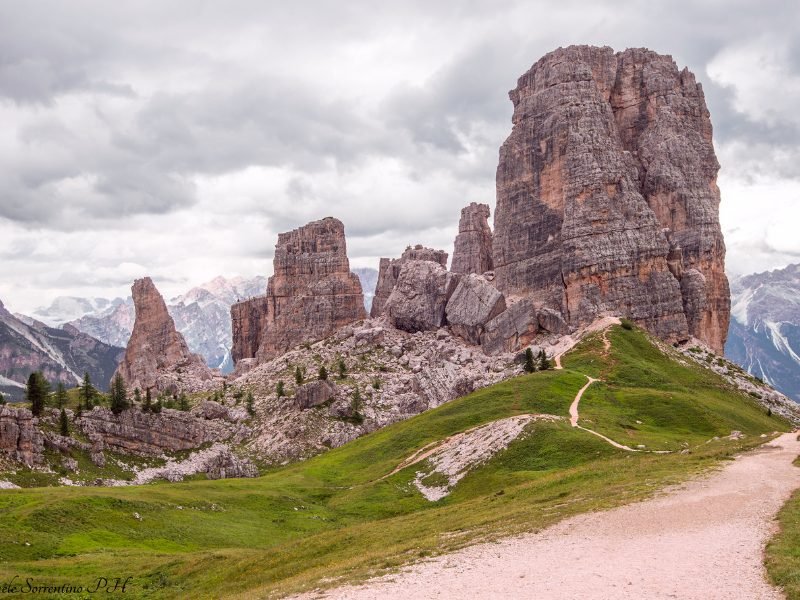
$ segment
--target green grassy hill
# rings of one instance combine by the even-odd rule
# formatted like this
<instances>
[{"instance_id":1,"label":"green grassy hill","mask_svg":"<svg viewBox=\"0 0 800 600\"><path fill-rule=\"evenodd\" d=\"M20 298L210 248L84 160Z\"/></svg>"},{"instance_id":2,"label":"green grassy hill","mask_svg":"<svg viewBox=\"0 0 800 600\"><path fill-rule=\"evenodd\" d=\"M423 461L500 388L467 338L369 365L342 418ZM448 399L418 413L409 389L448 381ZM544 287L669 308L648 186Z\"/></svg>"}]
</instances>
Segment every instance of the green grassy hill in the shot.
<instances>
[{"instance_id":1,"label":"green grassy hill","mask_svg":"<svg viewBox=\"0 0 800 600\"><path fill-rule=\"evenodd\" d=\"M647 496L655 490L681 480L766 439L759 436L789 429L788 424L767 414L750 397L732 389L721 378L655 346L643 332L615 327L608 334L612 347L606 352L600 334L586 340L563 359L564 370L530 374L481 390L302 463L277 469L257 479L186 482L123 488L53 488L0 491L0 581L33 579L36 584L92 585L95 578L132 577L124 598L194 598L261 597L363 578L416 559L494 537L542 528L575 513L607 508ZM667 454L620 451L597 437L569 426L568 418L555 422L533 422L509 447L462 479L449 496L437 502L428 502L411 483L420 464L382 478L423 446L493 420L521 414L542 413L564 416L587 374L604 380L592 385L581 400L581 424L627 445L674 452ZM743 439L727 439L733 429L745 433Z\"/></svg>"}]
</instances>

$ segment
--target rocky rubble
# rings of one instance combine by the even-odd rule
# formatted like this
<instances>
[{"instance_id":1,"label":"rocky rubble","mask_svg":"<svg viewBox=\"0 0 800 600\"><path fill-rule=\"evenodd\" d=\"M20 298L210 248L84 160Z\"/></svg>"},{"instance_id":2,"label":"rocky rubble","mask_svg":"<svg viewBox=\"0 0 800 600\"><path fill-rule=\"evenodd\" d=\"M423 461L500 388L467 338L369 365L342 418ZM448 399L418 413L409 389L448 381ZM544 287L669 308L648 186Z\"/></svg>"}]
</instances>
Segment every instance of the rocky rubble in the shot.
<instances>
[{"instance_id":1,"label":"rocky rubble","mask_svg":"<svg viewBox=\"0 0 800 600\"><path fill-rule=\"evenodd\" d=\"M520 78L510 96L514 105L513 130L500 150L493 242L493 259L498 288L507 296L523 295L558 313L571 329L604 314L620 314L632 318L665 340L676 341L695 335L717 351L721 353L730 314L728 284L724 272L725 249L718 219L719 191L715 182L719 166L712 146L711 125L701 86L687 69L679 71L672 58L639 48L616 53L609 48L573 46L548 53Z\"/></svg>"},{"instance_id":2,"label":"rocky rubble","mask_svg":"<svg viewBox=\"0 0 800 600\"><path fill-rule=\"evenodd\" d=\"M136 314L133 330L123 358L117 370L121 374L129 389L136 388L158 392L198 391L208 389L221 381L207 366L201 356L191 353L182 335L177 331L163 299L150 278L146 277L135 281L132 287L132 293Z\"/></svg>"},{"instance_id":3,"label":"rocky rubble","mask_svg":"<svg viewBox=\"0 0 800 600\"><path fill-rule=\"evenodd\" d=\"M246 389L254 393L256 412L253 438L248 444L252 451L269 461L277 463L309 456L327 448L339 446L366 433L440 405L482 387L495 383L522 372L513 354L504 353L492 357L446 330L408 332L394 328L386 317L357 322L342 328L332 337L257 365L231 382L225 403L232 404L234 389ZM320 366L326 366L329 381L315 381ZM295 376L298 366L305 375L304 384L296 385ZM276 391L278 380L285 384L285 397L278 397ZM340 376L339 361L344 365L344 377Z\"/></svg>"}]
</instances>

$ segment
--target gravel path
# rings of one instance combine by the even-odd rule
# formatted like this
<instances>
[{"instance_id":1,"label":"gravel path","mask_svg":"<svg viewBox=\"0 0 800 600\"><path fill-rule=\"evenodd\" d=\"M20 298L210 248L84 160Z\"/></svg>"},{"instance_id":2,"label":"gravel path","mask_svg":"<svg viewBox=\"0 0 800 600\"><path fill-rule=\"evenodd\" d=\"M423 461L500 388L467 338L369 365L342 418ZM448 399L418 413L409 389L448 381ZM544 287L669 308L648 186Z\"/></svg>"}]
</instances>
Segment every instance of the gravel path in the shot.
<instances>
[{"instance_id":1,"label":"gravel path","mask_svg":"<svg viewBox=\"0 0 800 600\"><path fill-rule=\"evenodd\" d=\"M444 598L615 599L776 599L784 596L766 582L762 556L765 543L774 531L774 516L793 491L800 486L800 470L791 463L800 452L796 433L782 435L771 443L738 458L723 469L653 499L604 512L580 515L537 533L472 547L409 567L402 573L373 580L363 586L335 589L324 597L347 599L400 598L404 600Z\"/></svg>"}]
</instances>

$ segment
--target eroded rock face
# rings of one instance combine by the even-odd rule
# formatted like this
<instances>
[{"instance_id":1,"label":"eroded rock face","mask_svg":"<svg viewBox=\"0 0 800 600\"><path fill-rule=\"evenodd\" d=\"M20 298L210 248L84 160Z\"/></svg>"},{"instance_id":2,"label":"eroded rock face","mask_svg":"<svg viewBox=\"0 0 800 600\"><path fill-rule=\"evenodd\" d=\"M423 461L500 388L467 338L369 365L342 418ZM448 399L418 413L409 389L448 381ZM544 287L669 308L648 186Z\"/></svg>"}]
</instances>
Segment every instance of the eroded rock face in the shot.
<instances>
[{"instance_id":1,"label":"eroded rock face","mask_svg":"<svg viewBox=\"0 0 800 600\"><path fill-rule=\"evenodd\" d=\"M7 406L0 406L0 451L13 459L30 466L37 465L43 462L44 439L37 425L38 419L34 418L30 410L23 408L15 408Z\"/></svg>"},{"instance_id":2,"label":"eroded rock face","mask_svg":"<svg viewBox=\"0 0 800 600\"><path fill-rule=\"evenodd\" d=\"M688 70L679 71L672 58L638 48L615 54L610 48L575 46L556 50L538 61L509 94L514 105L513 131L501 148L498 170L493 256L498 288L507 295L524 295L559 313L570 328L582 325L607 312L627 315L666 340L675 341L694 335L721 352L727 330L730 308L728 285L724 272L725 250L718 219L719 191L715 183L718 167L711 140L711 126L701 87ZM692 269L704 277L704 284L694 274L686 285L681 278Z\"/></svg>"},{"instance_id":3,"label":"eroded rock face","mask_svg":"<svg viewBox=\"0 0 800 600\"><path fill-rule=\"evenodd\" d=\"M462 274L482 274L493 269L492 254L492 233L488 221L490 214L489 206L485 204L472 203L466 207L462 209L459 224L459 232L455 240L451 271Z\"/></svg>"},{"instance_id":4,"label":"eroded rock face","mask_svg":"<svg viewBox=\"0 0 800 600\"><path fill-rule=\"evenodd\" d=\"M232 341L231 355L235 364L244 358L252 358L256 356L261 340L262 333L268 323L268 302L265 296L259 296L231 305Z\"/></svg>"},{"instance_id":5,"label":"eroded rock face","mask_svg":"<svg viewBox=\"0 0 800 600\"><path fill-rule=\"evenodd\" d=\"M384 314L384 306L392 292L398 280L403 264L411 260L431 261L446 268L447 264L448 254L442 250L437 250L425 247L420 244L413 247L408 246L399 259L380 258L378 278L370 313L371 317L375 318Z\"/></svg>"},{"instance_id":6,"label":"eroded rock face","mask_svg":"<svg viewBox=\"0 0 800 600\"><path fill-rule=\"evenodd\" d=\"M268 360L304 342L316 341L329 336L342 326L366 317L362 290L358 277L350 271L343 224L339 220L329 217L279 235L274 258L274 274L268 282L266 295L233 305L231 309L233 325L233 357L236 361L252 358Z\"/></svg>"},{"instance_id":7,"label":"eroded rock face","mask_svg":"<svg viewBox=\"0 0 800 600\"><path fill-rule=\"evenodd\" d=\"M92 411L85 413L79 420L80 429L93 443L93 454L98 454L107 449L118 452L144 456L159 455L165 451L172 452L197 448L205 443L241 439L247 432L245 426L232 424L221 420L209 420L198 417L191 413L168 409L164 409L159 413L145 413L138 410L126 410L115 416L110 410L96 406Z\"/></svg>"},{"instance_id":8,"label":"eroded rock face","mask_svg":"<svg viewBox=\"0 0 800 600\"><path fill-rule=\"evenodd\" d=\"M394 288L385 304L383 312L396 328L409 332L425 331L438 329L446 324L445 308L458 283L460 276L450 272L441 264L427 260L409 260L403 262Z\"/></svg>"},{"instance_id":9,"label":"eroded rock face","mask_svg":"<svg viewBox=\"0 0 800 600\"><path fill-rule=\"evenodd\" d=\"M179 390L194 391L206 388L212 382L213 374L201 356L190 352L182 335L176 330L174 322L167 310L165 302L150 278L146 277L135 281L132 287L132 295L136 312L134 327L123 358L117 370L121 374L129 389L175 392Z\"/></svg>"},{"instance_id":10,"label":"eroded rock face","mask_svg":"<svg viewBox=\"0 0 800 600\"><path fill-rule=\"evenodd\" d=\"M474 344L479 344L486 324L506 310L505 298L495 287L480 275L473 273L462 276L446 306L446 320L452 331L464 339Z\"/></svg>"}]
</instances>

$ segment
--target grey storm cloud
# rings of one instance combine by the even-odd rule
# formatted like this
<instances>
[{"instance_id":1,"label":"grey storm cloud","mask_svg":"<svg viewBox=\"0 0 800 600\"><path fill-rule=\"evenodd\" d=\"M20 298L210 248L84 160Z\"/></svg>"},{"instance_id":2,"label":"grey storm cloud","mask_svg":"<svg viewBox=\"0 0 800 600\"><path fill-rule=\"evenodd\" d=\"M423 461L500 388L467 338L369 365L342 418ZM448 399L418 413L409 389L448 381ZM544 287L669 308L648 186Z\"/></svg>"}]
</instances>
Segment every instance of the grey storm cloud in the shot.
<instances>
[{"instance_id":1,"label":"grey storm cloud","mask_svg":"<svg viewBox=\"0 0 800 600\"><path fill-rule=\"evenodd\" d=\"M785 45L786 77L800 76L800 5L782 0L560 1L486 0L384 3L322 0L298 3L159 1L104 2L93 0L27 2L14 0L0 4L0 219L0 256L21 266L35 262L40 282L56 271L60 288L68 286L71 270L57 260L58 249L38 252L42 230L64 239L82 231L103 242L104 252L132 267L154 263L167 281L172 259L201 263L194 237L215 241L214 253L228 252L237 266L246 253L261 262L274 243L275 233L330 214L345 220L351 248L360 248L365 257L395 254L419 235L444 246L451 239L460 207L471 201L492 202L498 150L510 130L512 107L506 93L539 57L557 47L581 42L623 48L642 45L673 56L680 67L689 66L704 86L725 171L743 180L770 178L800 181L800 123L794 111L778 105L767 120L741 109L734 84L717 82L706 70L718 56L760 37ZM98 259L68 254L88 274ZM190 232L179 232L184 215L191 215ZM248 238L236 230L246 218L250 224Z\"/></svg>"}]
</instances>

